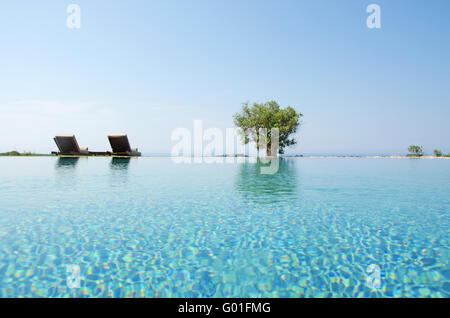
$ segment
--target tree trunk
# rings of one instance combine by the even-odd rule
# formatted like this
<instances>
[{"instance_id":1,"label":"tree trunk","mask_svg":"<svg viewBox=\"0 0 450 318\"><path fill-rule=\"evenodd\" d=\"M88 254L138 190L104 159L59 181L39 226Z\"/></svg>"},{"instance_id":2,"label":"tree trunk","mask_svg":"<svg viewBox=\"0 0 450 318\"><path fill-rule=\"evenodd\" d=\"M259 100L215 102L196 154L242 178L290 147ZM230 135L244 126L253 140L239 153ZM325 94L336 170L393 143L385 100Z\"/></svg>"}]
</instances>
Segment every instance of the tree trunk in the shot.
<instances>
[{"instance_id":1,"label":"tree trunk","mask_svg":"<svg viewBox=\"0 0 450 318\"><path fill-rule=\"evenodd\" d=\"M266 151L266 155L267 157L271 157L272 153L271 155L271 144L269 144L271 143L267 144Z\"/></svg>"}]
</instances>

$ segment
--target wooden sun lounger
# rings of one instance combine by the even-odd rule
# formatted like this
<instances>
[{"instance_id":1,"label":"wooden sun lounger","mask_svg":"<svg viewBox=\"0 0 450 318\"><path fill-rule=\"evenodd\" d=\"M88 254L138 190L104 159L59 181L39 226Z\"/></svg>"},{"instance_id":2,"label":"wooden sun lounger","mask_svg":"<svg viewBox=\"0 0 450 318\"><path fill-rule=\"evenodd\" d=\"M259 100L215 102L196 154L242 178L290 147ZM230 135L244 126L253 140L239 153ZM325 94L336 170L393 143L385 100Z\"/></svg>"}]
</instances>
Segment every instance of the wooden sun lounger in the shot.
<instances>
[{"instance_id":1,"label":"wooden sun lounger","mask_svg":"<svg viewBox=\"0 0 450 318\"><path fill-rule=\"evenodd\" d=\"M58 135L54 137L54 140L59 150L59 152L53 152L53 154L61 155L65 155L84 156L90 155L90 153L87 148L83 148L79 147L78 143L75 137L75 135Z\"/></svg>"},{"instance_id":2,"label":"wooden sun lounger","mask_svg":"<svg viewBox=\"0 0 450 318\"><path fill-rule=\"evenodd\" d=\"M123 156L141 156L141 154L138 150L137 148L131 148L128 138L126 134L119 134L117 135L109 135L108 137L112 150L112 155Z\"/></svg>"}]
</instances>

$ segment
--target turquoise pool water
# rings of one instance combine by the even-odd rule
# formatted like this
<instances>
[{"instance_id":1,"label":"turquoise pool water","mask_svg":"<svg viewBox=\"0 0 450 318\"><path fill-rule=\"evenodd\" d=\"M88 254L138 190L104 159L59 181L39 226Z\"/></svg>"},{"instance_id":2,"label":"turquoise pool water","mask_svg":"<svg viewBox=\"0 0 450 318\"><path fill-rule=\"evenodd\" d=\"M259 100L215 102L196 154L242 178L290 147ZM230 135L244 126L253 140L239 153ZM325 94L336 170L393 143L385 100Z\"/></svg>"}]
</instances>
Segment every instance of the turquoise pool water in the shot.
<instances>
[{"instance_id":1,"label":"turquoise pool water","mask_svg":"<svg viewBox=\"0 0 450 318\"><path fill-rule=\"evenodd\" d=\"M113 159L109 158L4 158L0 159L0 297L450 297L449 238L450 212L450 160L342 158L302 158L282 159L276 175L261 175L257 163L211 164L175 164L168 158ZM369 265L379 267L379 285L370 285ZM68 266L79 267L80 274L68 271Z\"/></svg>"}]
</instances>

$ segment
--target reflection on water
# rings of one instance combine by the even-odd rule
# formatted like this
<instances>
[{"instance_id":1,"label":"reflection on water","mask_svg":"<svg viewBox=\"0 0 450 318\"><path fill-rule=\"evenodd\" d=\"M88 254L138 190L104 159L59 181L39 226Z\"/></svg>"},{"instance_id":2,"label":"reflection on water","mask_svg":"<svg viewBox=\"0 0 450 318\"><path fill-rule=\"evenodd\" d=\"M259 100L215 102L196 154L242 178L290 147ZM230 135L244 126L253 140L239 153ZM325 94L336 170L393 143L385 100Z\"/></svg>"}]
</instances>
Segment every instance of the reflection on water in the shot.
<instances>
[{"instance_id":1,"label":"reflection on water","mask_svg":"<svg viewBox=\"0 0 450 318\"><path fill-rule=\"evenodd\" d=\"M56 163L55 167L56 181L59 187L63 188L68 187L73 187L77 182L75 175L77 174L76 169L80 158L76 157L59 157Z\"/></svg>"},{"instance_id":2,"label":"reflection on water","mask_svg":"<svg viewBox=\"0 0 450 318\"><path fill-rule=\"evenodd\" d=\"M130 158L123 158L113 157L111 161L111 162L110 166L112 170L125 171L127 170L130 162Z\"/></svg>"},{"instance_id":3,"label":"reflection on water","mask_svg":"<svg viewBox=\"0 0 450 318\"><path fill-rule=\"evenodd\" d=\"M111 181L111 186L114 187L121 187L126 186L124 185L128 183L128 171L130 160L130 158L118 157L113 157L111 160L110 164L110 168L111 174L110 173Z\"/></svg>"},{"instance_id":4,"label":"reflection on water","mask_svg":"<svg viewBox=\"0 0 450 318\"><path fill-rule=\"evenodd\" d=\"M77 157L59 157L57 162L56 165L56 169L71 169L75 168L79 160L79 158Z\"/></svg>"},{"instance_id":5,"label":"reflection on water","mask_svg":"<svg viewBox=\"0 0 450 318\"><path fill-rule=\"evenodd\" d=\"M273 174L261 174L261 168L264 164L259 159L254 163L246 162L241 165L238 174L236 185L236 190L247 200L270 203L284 201L294 199L297 193L297 174L295 165L293 161L288 159L280 158L279 161L279 169L277 173Z\"/></svg>"}]
</instances>

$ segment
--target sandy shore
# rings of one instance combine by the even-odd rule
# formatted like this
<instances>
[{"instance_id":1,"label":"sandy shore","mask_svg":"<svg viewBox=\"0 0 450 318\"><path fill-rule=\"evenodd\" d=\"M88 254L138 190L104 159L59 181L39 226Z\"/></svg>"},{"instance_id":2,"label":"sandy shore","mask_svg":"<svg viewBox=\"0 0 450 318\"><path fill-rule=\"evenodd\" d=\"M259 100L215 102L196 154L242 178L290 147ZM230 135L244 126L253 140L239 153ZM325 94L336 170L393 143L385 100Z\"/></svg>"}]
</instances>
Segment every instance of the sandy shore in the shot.
<instances>
[{"instance_id":1,"label":"sandy shore","mask_svg":"<svg viewBox=\"0 0 450 318\"><path fill-rule=\"evenodd\" d=\"M450 159L450 157L446 157L426 156L418 156L414 157L410 156L401 156L397 155L387 156L376 155L368 156L355 156L347 155L349 156L344 155L340 156L310 156L307 155L303 156L282 156L280 157L289 158L375 158L396 159Z\"/></svg>"}]
</instances>

